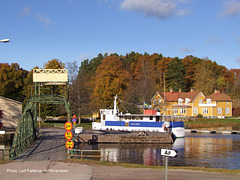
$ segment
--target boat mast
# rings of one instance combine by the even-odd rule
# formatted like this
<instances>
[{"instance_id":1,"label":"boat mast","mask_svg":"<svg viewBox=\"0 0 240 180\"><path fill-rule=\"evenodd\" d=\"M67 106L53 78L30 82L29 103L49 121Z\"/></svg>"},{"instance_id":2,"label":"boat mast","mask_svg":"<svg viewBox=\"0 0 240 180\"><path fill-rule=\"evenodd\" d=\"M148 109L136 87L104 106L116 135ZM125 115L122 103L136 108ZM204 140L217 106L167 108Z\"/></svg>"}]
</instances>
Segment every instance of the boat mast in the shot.
<instances>
[{"instance_id":1,"label":"boat mast","mask_svg":"<svg viewBox=\"0 0 240 180\"><path fill-rule=\"evenodd\" d=\"M116 115L117 115L117 93L114 99L114 109L113 114Z\"/></svg>"},{"instance_id":2,"label":"boat mast","mask_svg":"<svg viewBox=\"0 0 240 180\"><path fill-rule=\"evenodd\" d=\"M163 109L163 122L165 119L164 120L165 112L165 70L164 72L164 76L163 74L164 78L163 81L164 79L164 96Z\"/></svg>"}]
</instances>

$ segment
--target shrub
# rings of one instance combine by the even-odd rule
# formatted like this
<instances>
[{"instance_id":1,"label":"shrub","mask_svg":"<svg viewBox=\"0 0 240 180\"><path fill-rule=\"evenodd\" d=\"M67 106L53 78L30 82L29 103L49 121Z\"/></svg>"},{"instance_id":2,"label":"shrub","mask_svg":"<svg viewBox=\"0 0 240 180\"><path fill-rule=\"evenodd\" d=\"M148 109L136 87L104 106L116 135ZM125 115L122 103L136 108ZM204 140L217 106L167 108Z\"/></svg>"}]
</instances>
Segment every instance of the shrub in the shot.
<instances>
[{"instance_id":1,"label":"shrub","mask_svg":"<svg viewBox=\"0 0 240 180\"><path fill-rule=\"evenodd\" d=\"M237 117L240 116L240 107L233 107L232 110L233 115L232 113L232 115Z\"/></svg>"},{"instance_id":2,"label":"shrub","mask_svg":"<svg viewBox=\"0 0 240 180\"><path fill-rule=\"evenodd\" d=\"M197 117L198 118L203 118L203 115L202 114L198 114Z\"/></svg>"}]
</instances>

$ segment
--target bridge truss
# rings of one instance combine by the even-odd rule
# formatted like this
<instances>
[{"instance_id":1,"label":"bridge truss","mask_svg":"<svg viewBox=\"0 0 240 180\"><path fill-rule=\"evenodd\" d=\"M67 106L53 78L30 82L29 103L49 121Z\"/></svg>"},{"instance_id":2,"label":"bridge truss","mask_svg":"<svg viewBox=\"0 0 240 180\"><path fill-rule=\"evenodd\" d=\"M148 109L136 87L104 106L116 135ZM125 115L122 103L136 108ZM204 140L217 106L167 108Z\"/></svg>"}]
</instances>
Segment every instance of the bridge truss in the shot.
<instances>
[{"instance_id":1,"label":"bridge truss","mask_svg":"<svg viewBox=\"0 0 240 180\"><path fill-rule=\"evenodd\" d=\"M66 78L67 74L67 70L63 69L62 70L56 69L57 70L51 69L34 69L33 80L35 84L35 95L32 95L31 99L28 99L20 120L19 121L13 139L12 146L9 151L9 159L12 160L16 158L17 156L31 145L39 135L39 130L37 127L37 105L41 103L48 104L63 104L67 113L67 121L71 122L71 113L69 101L69 89L68 78ZM55 93L58 92L58 94Z\"/></svg>"}]
</instances>

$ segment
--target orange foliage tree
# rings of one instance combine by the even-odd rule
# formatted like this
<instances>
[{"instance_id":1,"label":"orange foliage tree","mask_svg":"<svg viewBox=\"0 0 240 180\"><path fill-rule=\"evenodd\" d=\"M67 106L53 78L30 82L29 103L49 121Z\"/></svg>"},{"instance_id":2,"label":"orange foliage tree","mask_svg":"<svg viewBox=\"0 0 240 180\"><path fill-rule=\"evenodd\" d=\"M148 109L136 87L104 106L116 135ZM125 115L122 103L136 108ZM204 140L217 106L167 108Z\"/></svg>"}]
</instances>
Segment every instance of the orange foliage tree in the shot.
<instances>
[{"instance_id":1,"label":"orange foliage tree","mask_svg":"<svg viewBox=\"0 0 240 180\"><path fill-rule=\"evenodd\" d=\"M101 64L98 66L95 74L94 81L93 98L92 98L99 107L109 107L113 102L114 96L117 94L120 98L123 97L128 87L128 81L129 73L125 70L123 69L124 65L122 61L119 57L115 55L110 55L112 56L108 56L102 60Z\"/></svg>"}]
</instances>

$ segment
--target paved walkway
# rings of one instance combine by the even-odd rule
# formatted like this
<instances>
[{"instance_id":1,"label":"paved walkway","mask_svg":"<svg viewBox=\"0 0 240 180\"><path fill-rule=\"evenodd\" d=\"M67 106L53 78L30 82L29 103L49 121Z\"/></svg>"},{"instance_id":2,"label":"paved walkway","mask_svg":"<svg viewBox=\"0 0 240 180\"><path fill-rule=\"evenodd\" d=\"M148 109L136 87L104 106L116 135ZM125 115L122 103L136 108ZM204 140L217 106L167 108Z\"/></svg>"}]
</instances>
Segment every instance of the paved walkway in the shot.
<instances>
[{"instance_id":1,"label":"paved walkway","mask_svg":"<svg viewBox=\"0 0 240 180\"><path fill-rule=\"evenodd\" d=\"M64 134L66 130L64 129L53 129L48 128L50 129L43 129L42 136L35 141L34 142L30 147L20 154L18 155L17 160L32 161L42 161L47 160L52 161L63 160L67 158L67 149L65 146L66 138L65 140Z\"/></svg>"},{"instance_id":2,"label":"paved walkway","mask_svg":"<svg viewBox=\"0 0 240 180\"><path fill-rule=\"evenodd\" d=\"M119 180L150 180L165 179L165 171L147 168L126 168L118 166L112 166L96 165L77 163L69 163L49 161L15 161L5 164L0 164L0 175L1 179L14 180L40 180L44 179L59 180ZM200 171L182 170L168 170L168 180L182 180L180 179L188 180L227 180L240 180L240 174L236 175L228 174L216 173L212 173Z\"/></svg>"}]
</instances>

